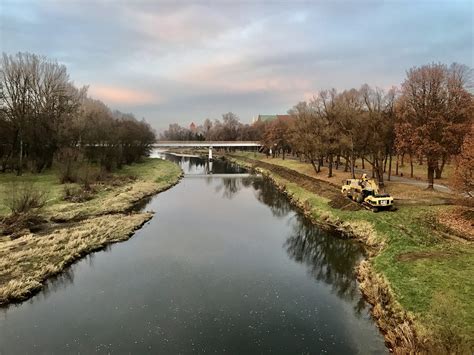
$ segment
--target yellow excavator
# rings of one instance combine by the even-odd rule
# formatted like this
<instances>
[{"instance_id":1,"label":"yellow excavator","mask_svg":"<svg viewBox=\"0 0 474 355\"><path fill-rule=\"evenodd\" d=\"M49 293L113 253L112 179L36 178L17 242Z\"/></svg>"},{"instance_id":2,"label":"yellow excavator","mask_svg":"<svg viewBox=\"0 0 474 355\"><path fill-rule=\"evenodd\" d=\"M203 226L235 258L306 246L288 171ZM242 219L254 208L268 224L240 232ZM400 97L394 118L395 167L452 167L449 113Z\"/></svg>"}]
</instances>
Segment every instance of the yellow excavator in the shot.
<instances>
[{"instance_id":1,"label":"yellow excavator","mask_svg":"<svg viewBox=\"0 0 474 355\"><path fill-rule=\"evenodd\" d=\"M375 212L382 210L394 210L393 199L389 194L381 193L380 194L378 184L372 179L368 179L367 174L363 174L360 179L347 179L343 181L341 191L344 195L361 204L365 207Z\"/></svg>"}]
</instances>

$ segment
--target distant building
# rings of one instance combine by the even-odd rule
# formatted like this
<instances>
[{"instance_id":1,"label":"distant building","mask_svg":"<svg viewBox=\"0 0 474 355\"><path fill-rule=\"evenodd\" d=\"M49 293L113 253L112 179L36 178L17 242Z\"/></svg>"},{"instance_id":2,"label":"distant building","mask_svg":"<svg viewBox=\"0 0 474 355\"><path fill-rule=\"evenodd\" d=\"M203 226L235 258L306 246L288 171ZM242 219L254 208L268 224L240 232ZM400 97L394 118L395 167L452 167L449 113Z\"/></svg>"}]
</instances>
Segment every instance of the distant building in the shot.
<instances>
[{"instance_id":1,"label":"distant building","mask_svg":"<svg viewBox=\"0 0 474 355\"><path fill-rule=\"evenodd\" d=\"M258 115L256 119L256 121L261 122L270 122L276 119L277 119L277 115Z\"/></svg>"},{"instance_id":2,"label":"distant building","mask_svg":"<svg viewBox=\"0 0 474 355\"><path fill-rule=\"evenodd\" d=\"M192 133L196 133L196 129L197 130L195 123L194 125L194 122L192 122L189 127L189 128Z\"/></svg>"}]
</instances>

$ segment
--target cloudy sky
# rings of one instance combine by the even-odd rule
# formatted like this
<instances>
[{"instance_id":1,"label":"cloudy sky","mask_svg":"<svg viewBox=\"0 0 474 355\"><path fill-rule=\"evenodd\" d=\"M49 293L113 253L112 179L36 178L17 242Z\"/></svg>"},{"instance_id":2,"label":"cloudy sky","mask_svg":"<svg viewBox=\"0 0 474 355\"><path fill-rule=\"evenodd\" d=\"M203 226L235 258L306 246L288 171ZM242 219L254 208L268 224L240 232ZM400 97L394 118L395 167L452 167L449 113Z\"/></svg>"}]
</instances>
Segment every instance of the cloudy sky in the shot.
<instances>
[{"instance_id":1,"label":"cloudy sky","mask_svg":"<svg viewBox=\"0 0 474 355\"><path fill-rule=\"evenodd\" d=\"M188 125L191 121L200 122L207 117L216 118L228 110L238 114L243 122L248 122L257 114L284 113L297 102L309 98L318 90L333 87L339 89L358 87L364 83L385 88L401 83L408 67L431 62L459 62L473 67L474 1L362 1L209 1L180 1L22 0L0 0L0 50L9 53L27 51L45 55L67 65L71 77L77 85L90 85L89 94L112 107L144 117L159 131L173 121Z\"/></svg>"}]
</instances>

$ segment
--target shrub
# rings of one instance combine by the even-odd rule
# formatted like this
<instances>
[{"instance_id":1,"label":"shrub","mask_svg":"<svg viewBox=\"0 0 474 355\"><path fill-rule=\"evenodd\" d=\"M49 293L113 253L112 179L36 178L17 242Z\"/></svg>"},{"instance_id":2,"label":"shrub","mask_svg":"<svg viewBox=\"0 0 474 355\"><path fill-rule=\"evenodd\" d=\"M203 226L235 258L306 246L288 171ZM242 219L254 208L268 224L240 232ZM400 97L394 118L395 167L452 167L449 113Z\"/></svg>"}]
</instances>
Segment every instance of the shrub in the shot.
<instances>
[{"instance_id":1,"label":"shrub","mask_svg":"<svg viewBox=\"0 0 474 355\"><path fill-rule=\"evenodd\" d=\"M57 154L57 159L61 183L73 183L78 181L78 172L80 168L83 157L82 153L76 148L62 148Z\"/></svg>"},{"instance_id":2,"label":"shrub","mask_svg":"<svg viewBox=\"0 0 474 355\"><path fill-rule=\"evenodd\" d=\"M64 192L63 199L67 201L74 202L84 202L92 199L94 191L84 189L79 186L71 185L65 185L64 188Z\"/></svg>"},{"instance_id":3,"label":"shrub","mask_svg":"<svg viewBox=\"0 0 474 355\"><path fill-rule=\"evenodd\" d=\"M6 200L6 204L13 214L25 214L30 212L35 209L39 209L45 206L47 200L47 196L46 192L37 187L34 183L12 183L10 187L10 191Z\"/></svg>"},{"instance_id":4,"label":"shrub","mask_svg":"<svg viewBox=\"0 0 474 355\"><path fill-rule=\"evenodd\" d=\"M78 181L82 186L85 190L91 191L92 189L92 184L94 184L99 178L101 174L100 169L96 167L89 165L84 165L79 169L78 174Z\"/></svg>"}]
</instances>

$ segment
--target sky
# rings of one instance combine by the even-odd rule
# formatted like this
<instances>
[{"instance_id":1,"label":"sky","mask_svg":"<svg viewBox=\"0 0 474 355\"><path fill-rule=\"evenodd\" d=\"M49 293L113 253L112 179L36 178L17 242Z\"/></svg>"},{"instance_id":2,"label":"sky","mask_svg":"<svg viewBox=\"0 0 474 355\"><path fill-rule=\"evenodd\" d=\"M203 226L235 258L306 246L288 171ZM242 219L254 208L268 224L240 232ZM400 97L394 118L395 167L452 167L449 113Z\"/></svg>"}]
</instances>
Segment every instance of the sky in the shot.
<instances>
[{"instance_id":1,"label":"sky","mask_svg":"<svg viewBox=\"0 0 474 355\"><path fill-rule=\"evenodd\" d=\"M403 82L407 69L432 62L459 63L474 67L474 0L418 1L332 1L328 0L302 1L168 1L36 0L0 0L0 51L10 54L27 51L46 56L66 65L71 79L79 86L89 85L89 96L102 100L111 108L133 113L139 118L145 118L159 132L174 122L186 125L209 118L220 118L222 113L233 111L246 123L259 114L282 114L300 101L309 100L318 90L334 88L341 90L360 87L364 83L386 89Z\"/></svg>"}]
</instances>

